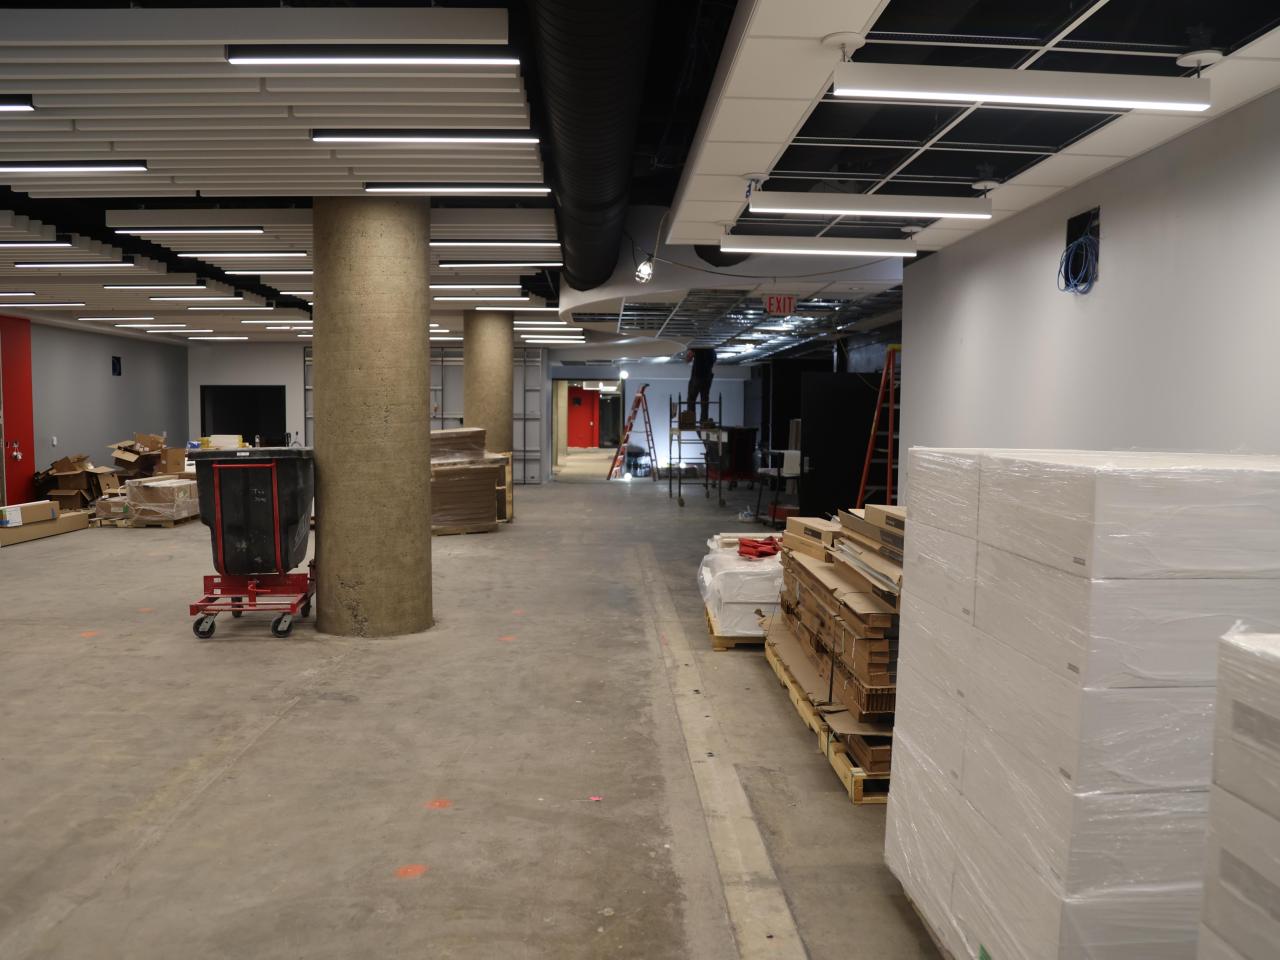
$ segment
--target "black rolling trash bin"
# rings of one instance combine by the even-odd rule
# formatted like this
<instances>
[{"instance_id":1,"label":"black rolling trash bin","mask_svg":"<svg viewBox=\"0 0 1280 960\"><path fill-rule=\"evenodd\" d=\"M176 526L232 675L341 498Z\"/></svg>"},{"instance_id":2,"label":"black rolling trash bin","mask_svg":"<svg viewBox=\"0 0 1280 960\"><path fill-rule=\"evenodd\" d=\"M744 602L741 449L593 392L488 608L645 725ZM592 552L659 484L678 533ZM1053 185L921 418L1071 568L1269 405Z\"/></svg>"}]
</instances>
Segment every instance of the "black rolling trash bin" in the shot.
<instances>
[{"instance_id":1,"label":"black rolling trash bin","mask_svg":"<svg viewBox=\"0 0 1280 960\"><path fill-rule=\"evenodd\" d=\"M314 594L314 565L305 573L292 573L306 558L314 491L312 451L308 448L281 447L228 450L193 450L188 454L195 463L202 521L210 528L213 565L218 574L205 577L205 596L191 606L194 633L203 640L213 635L217 612L229 612L238 619L245 611L276 613L271 629L275 636L287 636L297 615L309 616Z\"/></svg>"}]
</instances>

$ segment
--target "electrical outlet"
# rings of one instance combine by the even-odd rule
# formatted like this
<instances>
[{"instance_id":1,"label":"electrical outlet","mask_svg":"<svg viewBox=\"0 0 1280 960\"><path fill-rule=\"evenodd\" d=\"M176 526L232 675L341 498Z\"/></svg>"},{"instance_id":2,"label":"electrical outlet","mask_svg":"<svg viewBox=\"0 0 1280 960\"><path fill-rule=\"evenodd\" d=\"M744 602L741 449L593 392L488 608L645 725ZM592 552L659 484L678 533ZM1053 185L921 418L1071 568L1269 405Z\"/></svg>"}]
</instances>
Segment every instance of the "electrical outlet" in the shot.
<instances>
[{"instance_id":1,"label":"electrical outlet","mask_svg":"<svg viewBox=\"0 0 1280 960\"><path fill-rule=\"evenodd\" d=\"M58 440L56 436L51 436L51 446L55 448L58 444Z\"/></svg>"}]
</instances>

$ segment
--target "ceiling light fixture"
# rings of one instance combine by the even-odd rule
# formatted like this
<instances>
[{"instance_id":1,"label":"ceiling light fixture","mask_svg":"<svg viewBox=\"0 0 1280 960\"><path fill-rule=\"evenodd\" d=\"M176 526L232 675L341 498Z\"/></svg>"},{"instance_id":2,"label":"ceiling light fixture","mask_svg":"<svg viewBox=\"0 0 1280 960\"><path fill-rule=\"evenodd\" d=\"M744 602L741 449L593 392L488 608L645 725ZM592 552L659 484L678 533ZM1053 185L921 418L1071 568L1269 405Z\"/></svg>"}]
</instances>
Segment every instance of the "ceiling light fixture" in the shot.
<instances>
[{"instance_id":1,"label":"ceiling light fixture","mask_svg":"<svg viewBox=\"0 0 1280 960\"><path fill-rule=\"evenodd\" d=\"M720 251L732 253L858 257L914 257L917 252L912 241L848 238L813 237L756 236L725 235L720 239Z\"/></svg>"},{"instance_id":2,"label":"ceiling light fixture","mask_svg":"<svg viewBox=\"0 0 1280 960\"><path fill-rule=\"evenodd\" d=\"M91 173L123 173L146 172L148 168L145 161L135 160L125 161L20 161L0 162L0 173L19 174L68 174Z\"/></svg>"},{"instance_id":3,"label":"ceiling light fixture","mask_svg":"<svg viewBox=\"0 0 1280 960\"><path fill-rule=\"evenodd\" d=\"M409 194L445 196L456 195L473 195L498 197L511 196L542 196L551 193L549 186L503 183L405 183L367 183L363 190L368 193Z\"/></svg>"},{"instance_id":4,"label":"ceiling light fixture","mask_svg":"<svg viewBox=\"0 0 1280 960\"><path fill-rule=\"evenodd\" d=\"M265 327L265 330L270 331L290 331L290 327L287 325L269 325Z\"/></svg>"},{"instance_id":5,"label":"ceiling light fixture","mask_svg":"<svg viewBox=\"0 0 1280 960\"><path fill-rule=\"evenodd\" d=\"M13 267L21 269L106 269L133 268L135 263L118 261L106 262L31 262L15 263Z\"/></svg>"},{"instance_id":6,"label":"ceiling light fixture","mask_svg":"<svg viewBox=\"0 0 1280 960\"><path fill-rule=\"evenodd\" d=\"M991 202L984 198L966 198L864 194L777 192L752 191L748 206L750 213L909 218L930 219L992 219Z\"/></svg>"},{"instance_id":7,"label":"ceiling light fixture","mask_svg":"<svg viewBox=\"0 0 1280 960\"><path fill-rule=\"evenodd\" d=\"M504 269L519 268L539 268L562 267L564 262L558 260L554 261L502 262L443 262L439 264L440 269L491 269L497 272Z\"/></svg>"},{"instance_id":8,"label":"ceiling light fixture","mask_svg":"<svg viewBox=\"0 0 1280 960\"><path fill-rule=\"evenodd\" d=\"M504 241L433 240L428 242L431 247L493 248L503 248L507 247L524 248L560 248L560 241L520 241L516 240Z\"/></svg>"},{"instance_id":9,"label":"ceiling light fixture","mask_svg":"<svg viewBox=\"0 0 1280 960\"><path fill-rule=\"evenodd\" d=\"M186 308L191 311L270 311L276 309L272 306L262 305L249 305L245 306L191 306Z\"/></svg>"},{"instance_id":10,"label":"ceiling light fixture","mask_svg":"<svg viewBox=\"0 0 1280 960\"><path fill-rule=\"evenodd\" d=\"M542 319L536 319L520 320L513 320L513 324L518 328L529 326L548 326L552 325L559 326L567 326L569 322L564 320ZM512 308L503 308L507 310Z\"/></svg>"},{"instance_id":11,"label":"ceiling light fixture","mask_svg":"<svg viewBox=\"0 0 1280 960\"><path fill-rule=\"evenodd\" d=\"M431 299L436 302L484 302L491 301L495 302L506 301L513 301L526 302L532 299L528 296L455 296L451 295L449 296L436 296Z\"/></svg>"},{"instance_id":12,"label":"ceiling light fixture","mask_svg":"<svg viewBox=\"0 0 1280 960\"><path fill-rule=\"evenodd\" d=\"M430 336L429 339L431 342L450 341L462 341L464 337L458 336Z\"/></svg>"},{"instance_id":13,"label":"ceiling light fixture","mask_svg":"<svg viewBox=\"0 0 1280 960\"><path fill-rule=\"evenodd\" d=\"M538 339L530 338L523 341L527 344L554 345L567 345L586 344L585 339Z\"/></svg>"},{"instance_id":14,"label":"ceiling light fixture","mask_svg":"<svg viewBox=\"0 0 1280 960\"><path fill-rule=\"evenodd\" d=\"M210 301L229 302L242 301L245 297L238 295L202 295L200 296L153 296L148 299L154 301L183 302L203 302Z\"/></svg>"},{"instance_id":15,"label":"ceiling light fixture","mask_svg":"<svg viewBox=\"0 0 1280 960\"><path fill-rule=\"evenodd\" d=\"M346 45L262 45L237 44L226 46L226 61L233 65L266 66L519 66L520 60L504 47L495 45L435 44L413 45L371 45L363 48Z\"/></svg>"},{"instance_id":16,"label":"ceiling light fixture","mask_svg":"<svg viewBox=\"0 0 1280 960\"><path fill-rule=\"evenodd\" d=\"M101 321L108 322L117 320L126 321L153 321L156 319L152 316L121 316L117 317L97 316L95 317L78 317L77 320L86 322Z\"/></svg>"},{"instance_id":17,"label":"ceiling light fixture","mask_svg":"<svg viewBox=\"0 0 1280 960\"><path fill-rule=\"evenodd\" d=\"M520 284L478 284L456 283L444 283L442 284L430 284L430 289L434 290L439 289L470 290L521 290Z\"/></svg>"},{"instance_id":18,"label":"ceiling light fixture","mask_svg":"<svg viewBox=\"0 0 1280 960\"><path fill-rule=\"evenodd\" d=\"M0 292L0 297L34 297L36 292L20 291L7 291L5 292Z\"/></svg>"},{"instance_id":19,"label":"ceiling light fixture","mask_svg":"<svg viewBox=\"0 0 1280 960\"><path fill-rule=\"evenodd\" d=\"M536 312L550 312L559 313L561 309L557 306L511 306L502 308L509 311ZM522 321L514 321L518 323Z\"/></svg>"},{"instance_id":20,"label":"ceiling light fixture","mask_svg":"<svg viewBox=\"0 0 1280 960\"><path fill-rule=\"evenodd\" d=\"M281 258L305 258L309 254L305 251L217 251L215 252L178 252L178 256L186 258L218 259L245 258L276 259Z\"/></svg>"},{"instance_id":21,"label":"ceiling light fixture","mask_svg":"<svg viewBox=\"0 0 1280 960\"><path fill-rule=\"evenodd\" d=\"M165 328L186 330L186 324L171 324L141 323L115 323L114 326L120 328L147 328L150 333L153 329ZM142 320L147 318L138 318Z\"/></svg>"},{"instance_id":22,"label":"ceiling light fixture","mask_svg":"<svg viewBox=\"0 0 1280 960\"><path fill-rule=\"evenodd\" d=\"M909 100L972 103L995 103L1052 107L1079 107L1121 111L1133 109L1187 112L1202 112L1211 106L1208 79L1052 71L842 61L836 64L833 93L837 97L884 100Z\"/></svg>"},{"instance_id":23,"label":"ceiling light fixture","mask_svg":"<svg viewBox=\"0 0 1280 960\"><path fill-rule=\"evenodd\" d=\"M41 302L37 303L29 303L15 304L23 309L42 308L81 308L87 305L85 302Z\"/></svg>"},{"instance_id":24,"label":"ceiling light fixture","mask_svg":"<svg viewBox=\"0 0 1280 960\"><path fill-rule=\"evenodd\" d=\"M31 249L70 248L73 244L63 241L0 241L0 249Z\"/></svg>"},{"instance_id":25,"label":"ceiling light fixture","mask_svg":"<svg viewBox=\"0 0 1280 960\"><path fill-rule=\"evenodd\" d=\"M161 227L151 228L135 227L137 228L115 228L114 233L141 237L156 236L163 236L210 235L214 236L237 235L262 235L266 231L261 227L213 227L191 228Z\"/></svg>"},{"instance_id":26,"label":"ceiling light fixture","mask_svg":"<svg viewBox=\"0 0 1280 960\"><path fill-rule=\"evenodd\" d=\"M640 262L635 271L635 280L640 283L647 283L652 279L654 272L654 261L652 256L650 256Z\"/></svg>"},{"instance_id":27,"label":"ceiling light fixture","mask_svg":"<svg viewBox=\"0 0 1280 960\"><path fill-rule=\"evenodd\" d=\"M287 295L303 297L307 297L314 296L314 291L290 290L283 290L279 292L283 295Z\"/></svg>"},{"instance_id":28,"label":"ceiling light fixture","mask_svg":"<svg viewBox=\"0 0 1280 960\"><path fill-rule=\"evenodd\" d=\"M463 129L318 129L311 131L311 141L318 143L402 143L432 145L536 145L540 142L538 137L523 133L497 129Z\"/></svg>"},{"instance_id":29,"label":"ceiling light fixture","mask_svg":"<svg viewBox=\"0 0 1280 960\"><path fill-rule=\"evenodd\" d=\"M245 341L249 339L247 336L234 336L218 335L216 336L190 336L186 339L193 340L222 341Z\"/></svg>"},{"instance_id":30,"label":"ceiling light fixture","mask_svg":"<svg viewBox=\"0 0 1280 960\"><path fill-rule=\"evenodd\" d=\"M314 270L310 269L268 269L240 269L223 271L228 275L243 276L313 276Z\"/></svg>"},{"instance_id":31,"label":"ceiling light fixture","mask_svg":"<svg viewBox=\"0 0 1280 960\"><path fill-rule=\"evenodd\" d=\"M30 112L35 110L33 100L30 96L0 95L0 112Z\"/></svg>"},{"instance_id":32,"label":"ceiling light fixture","mask_svg":"<svg viewBox=\"0 0 1280 960\"><path fill-rule=\"evenodd\" d=\"M312 339L314 334L305 333L300 333L296 336L301 339Z\"/></svg>"},{"instance_id":33,"label":"ceiling light fixture","mask_svg":"<svg viewBox=\"0 0 1280 960\"><path fill-rule=\"evenodd\" d=\"M106 284L103 289L112 290L180 290L193 291L206 289L205 284Z\"/></svg>"}]
</instances>

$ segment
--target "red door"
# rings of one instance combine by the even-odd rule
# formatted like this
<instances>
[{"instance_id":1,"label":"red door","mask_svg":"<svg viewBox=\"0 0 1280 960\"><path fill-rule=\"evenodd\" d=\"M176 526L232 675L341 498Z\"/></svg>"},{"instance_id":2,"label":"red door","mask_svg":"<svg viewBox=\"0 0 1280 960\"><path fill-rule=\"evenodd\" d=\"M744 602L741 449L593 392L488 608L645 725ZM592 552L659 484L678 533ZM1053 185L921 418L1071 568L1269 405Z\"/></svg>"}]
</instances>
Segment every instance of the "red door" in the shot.
<instances>
[{"instance_id":1,"label":"red door","mask_svg":"<svg viewBox=\"0 0 1280 960\"><path fill-rule=\"evenodd\" d=\"M33 480L35 468L30 332L30 322L24 319L0 316L0 457L4 458L0 471L0 504L29 502L35 495Z\"/></svg>"},{"instance_id":2,"label":"red door","mask_svg":"<svg viewBox=\"0 0 1280 960\"><path fill-rule=\"evenodd\" d=\"M599 393L570 385L568 389L568 410L567 443L570 448L594 448L599 446Z\"/></svg>"}]
</instances>

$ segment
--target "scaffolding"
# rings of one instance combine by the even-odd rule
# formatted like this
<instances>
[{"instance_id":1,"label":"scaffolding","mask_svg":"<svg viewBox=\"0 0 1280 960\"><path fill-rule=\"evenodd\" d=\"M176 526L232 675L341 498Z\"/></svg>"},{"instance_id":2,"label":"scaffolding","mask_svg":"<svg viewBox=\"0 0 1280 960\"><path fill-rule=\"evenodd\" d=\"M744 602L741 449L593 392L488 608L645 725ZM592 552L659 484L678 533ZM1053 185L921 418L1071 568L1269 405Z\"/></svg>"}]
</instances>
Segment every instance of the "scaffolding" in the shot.
<instances>
[{"instance_id":1,"label":"scaffolding","mask_svg":"<svg viewBox=\"0 0 1280 960\"><path fill-rule=\"evenodd\" d=\"M669 399L668 460L667 471L669 497L677 499L680 506L685 506L684 486L701 486L708 500L714 487L720 507L725 505L722 477L725 471L721 468L728 443L728 432L719 426L723 395L717 394L708 405L712 423L704 426L698 424L691 406L686 404L679 393Z\"/></svg>"}]
</instances>

